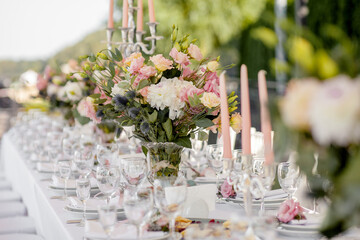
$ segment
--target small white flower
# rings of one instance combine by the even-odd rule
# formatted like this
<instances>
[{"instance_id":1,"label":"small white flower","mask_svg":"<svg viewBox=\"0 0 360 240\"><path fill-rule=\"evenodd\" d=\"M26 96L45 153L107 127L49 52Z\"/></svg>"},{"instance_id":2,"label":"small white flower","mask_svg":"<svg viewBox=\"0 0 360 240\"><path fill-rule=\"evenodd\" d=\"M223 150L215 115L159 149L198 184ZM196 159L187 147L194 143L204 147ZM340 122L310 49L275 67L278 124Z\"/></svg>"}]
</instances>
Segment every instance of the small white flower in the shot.
<instances>
[{"instance_id":1,"label":"small white flower","mask_svg":"<svg viewBox=\"0 0 360 240\"><path fill-rule=\"evenodd\" d=\"M313 99L310 105L309 117L313 136L316 142L325 146L332 144L339 146L346 146L351 143L360 141L360 82L352 80L346 76L339 76L323 83L321 87Z\"/></svg>"},{"instance_id":2,"label":"small white flower","mask_svg":"<svg viewBox=\"0 0 360 240\"><path fill-rule=\"evenodd\" d=\"M71 101L77 101L81 99L82 97L82 89L80 83L76 82L67 82L65 86L64 86L67 98Z\"/></svg>"},{"instance_id":3,"label":"small white flower","mask_svg":"<svg viewBox=\"0 0 360 240\"><path fill-rule=\"evenodd\" d=\"M115 84L113 88L111 90L111 96L114 97L117 95L124 95L126 91L125 89L121 88L120 88L118 84Z\"/></svg>"},{"instance_id":4,"label":"small white flower","mask_svg":"<svg viewBox=\"0 0 360 240\"><path fill-rule=\"evenodd\" d=\"M57 99L61 101L68 101L66 93L66 91L65 87L60 87L58 90L57 95Z\"/></svg>"},{"instance_id":5,"label":"small white flower","mask_svg":"<svg viewBox=\"0 0 360 240\"><path fill-rule=\"evenodd\" d=\"M58 93L60 87L58 85L54 84L50 84L52 83L48 84L47 89L47 95L50 96L57 94L57 91Z\"/></svg>"}]
</instances>

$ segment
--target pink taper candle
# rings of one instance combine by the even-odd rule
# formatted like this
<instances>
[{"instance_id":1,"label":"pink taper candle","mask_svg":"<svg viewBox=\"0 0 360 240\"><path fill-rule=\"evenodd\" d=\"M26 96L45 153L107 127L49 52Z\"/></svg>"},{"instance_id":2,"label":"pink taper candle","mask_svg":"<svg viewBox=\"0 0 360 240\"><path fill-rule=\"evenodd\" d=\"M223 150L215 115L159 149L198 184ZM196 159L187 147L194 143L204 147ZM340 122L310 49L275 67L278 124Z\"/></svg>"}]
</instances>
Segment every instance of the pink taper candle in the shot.
<instances>
[{"instance_id":1,"label":"pink taper candle","mask_svg":"<svg viewBox=\"0 0 360 240\"><path fill-rule=\"evenodd\" d=\"M251 153L251 121L250 102L249 95L248 78L248 74L246 65L243 64L241 67L241 105L242 127L241 133L242 139L242 153L245 155L250 155Z\"/></svg>"},{"instance_id":2,"label":"pink taper candle","mask_svg":"<svg viewBox=\"0 0 360 240\"><path fill-rule=\"evenodd\" d=\"M113 15L113 7L114 3L113 0L110 0L109 16L108 19L108 28L114 28Z\"/></svg>"},{"instance_id":3,"label":"pink taper candle","mask_svg":"<svg viewBox=\"0 0 360 240\"><path fill-rule=\"evenodd\" d=\"M220 111L221 117L221 129L223 141L223 158L232 158L231 144L230 135L229 113L228 106L228 101L226 89L225 74L225 70L220 76L220 100L221 100L220 104L221 112Z\"/></svg>"},{"instance_id":4,"label":"pink taper candle","mask_svg":"<svg viewBox=\"0 0 360 240\"><path fill-rule=\"evenodd\" d=\"M272 164L274 160L274 155L272 150L271 137L271 130L272 132L269 113L267 106L268 100L267 83L266 85L265 71L261 70L258 74L258 78L259 98L260 103L261 119L261 128L264 138L264 146L265 164Z\"/></svg>"},{"instance_id":5,"label":"pink taper candle","mask_svg":"<svg viewBox=\"0 0 360 240\"><path fill-rule=\"evenodd\" d=\"M137 31L143 31L143 5L142 0L138 0L138 6L137 4L138 9L137 14Z\"/></svg>"},{"instance_id":6,"label":"pink taper candle","mask_svg":"<svg viewBox=\"0 0 360 240\"><path fill-rule=\"evenodd\" d=\"M127 28L128 26L128 0L123 0L123 9L122 22L122 26L123 28Z\"/></svg>"},{"instance_id":7,"label":"pink taper candle","mask_svg":"<svg viewBox=\"0 0 360 240\"><path fill-rule=\"evenodd\" d=\"M154 4L154 0L148 0L149 17L150 21L148 22L152 23L156 22L155 15Z\"/></svg>"}]
</instances>

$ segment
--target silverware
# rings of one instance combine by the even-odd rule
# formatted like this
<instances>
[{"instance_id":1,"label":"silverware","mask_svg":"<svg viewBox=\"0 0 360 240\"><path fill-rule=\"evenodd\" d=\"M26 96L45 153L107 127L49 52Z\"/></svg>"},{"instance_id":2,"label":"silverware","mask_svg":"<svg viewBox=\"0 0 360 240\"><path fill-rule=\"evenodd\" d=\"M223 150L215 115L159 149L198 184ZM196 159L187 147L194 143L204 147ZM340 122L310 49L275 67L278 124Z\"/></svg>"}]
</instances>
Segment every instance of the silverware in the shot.
<instances>
[{"instance_id":1,"label":"silverware","mask_svg":"<svg viewBox=\"0 0 360 240\"><path fill-rule=\"evenodd\" d=\"M65 199L65 197L63 196L54 196L50 197L50 199Z\"/></svg>"},{"instance_id":2,"label":"silverware","mask_svg":"<svg viewBox=\"0 0 360 240\"><path fill-rule=\"evenodd\" d=\"M66 223L69 224L74 224L82 222L81 221L81 219L77 219L73 220L67 220ZM88 219L85 221L96 221L99 219Z\"/></svg>"}]
</instances>

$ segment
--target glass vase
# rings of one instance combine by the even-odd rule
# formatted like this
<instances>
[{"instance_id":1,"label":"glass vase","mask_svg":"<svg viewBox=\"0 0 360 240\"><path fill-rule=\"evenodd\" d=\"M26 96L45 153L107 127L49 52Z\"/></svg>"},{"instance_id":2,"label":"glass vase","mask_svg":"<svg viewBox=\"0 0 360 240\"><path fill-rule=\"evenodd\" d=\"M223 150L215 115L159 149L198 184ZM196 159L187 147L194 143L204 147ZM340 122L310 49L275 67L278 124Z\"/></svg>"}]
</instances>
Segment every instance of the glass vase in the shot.
<instances>
[{"instance_id":1,"label":"glass vase","mask_svg":"<svg viewBox=\"0 0 360 240\"><path fill-rule=\"evenodd\" d=\"M178 176L179 168L181 161L181 155L184 147L178 145L172 142L165 142L161 143L153 142L143 142L142 144L143 150L147 157L148 173L148 178L151 184L157 178L173 176Z\"/></svg>"}]
</instances>

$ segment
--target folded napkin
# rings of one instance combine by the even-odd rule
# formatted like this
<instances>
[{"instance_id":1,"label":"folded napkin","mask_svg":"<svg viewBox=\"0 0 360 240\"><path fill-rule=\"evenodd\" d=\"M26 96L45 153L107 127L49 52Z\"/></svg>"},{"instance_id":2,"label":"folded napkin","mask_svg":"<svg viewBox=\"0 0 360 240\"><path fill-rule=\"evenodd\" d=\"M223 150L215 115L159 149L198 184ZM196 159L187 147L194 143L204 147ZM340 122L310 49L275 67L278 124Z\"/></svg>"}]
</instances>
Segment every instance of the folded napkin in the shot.
<instances>
[{"instance_id":1,"label":"folded napkin","mask_svg":"<svg viewBox=\"0 0 360 240\"><path fill-rule=\"evenodd\" d=\"M106 202L106 200L104 199L91 198L87 200L86 205L86 209L90 211L94 210L95 211L99 210L98 209L98 206L104 205ZM69 206L76 209L83 210L83 203L76 197L67 197L68 205ZM122 208L122 207L119 196L110 199L110 205L116 205L118 209Z\"/></svg>"},{"instance_id":2,"label":"folded napkin","mask_svg":"<svg viewBox=\"0 0 360 240\"><path fill-rule=\"evenodd\" d=\"M288 196L287 192L286 194L282 189L276 189L274 190L273 190L266 192L265 197L265 199L275 199L284 198ZM241 193L239 193L236 198L241 199L243 198L243 194Z\"/></svg>"},{"instance_id":3,"label":"folded napkin","mask_svg":"<svg viewBox=\"0 0 360 240\"><path fill-rule=\"evenodd\" d=\"M128 224L121 222L117 224L116 225L111 235L111 239L126 239L128 240L133 239L137 239L136 236L136 227L133 225ZM90 238L106 238L106 235L101 224L99 222L91 221L86 221L85 226L85 237ZM158 232L144 232L143 235L142 239L160 238L164 236L165 236L166 233L160 231Z\"/></svg>"},{"instance_id":4,"label":"folded napkin","mask_svg":"<svg viewBox=\"0 0 360 240\"><path fill-rule=\"evenodd\" d=\"M52 179L52 186L60 188L64 188L65 186L65 179L61 178L62 177L54 176L53 174ZM67 182L67 188L76 188L76 180L74 179L69 179ZM92 178L90 178L91 189L97 187L96 179Z\"/></svg>"},{"instance_id":5,"label":"folded napkin","mask_svg":"<svg viewBox=\"0 0 360 240\"><path fill-rule=\"evenodd\" d=\"M57 165L56 167L53 163L49 162L37 162L36 167L37 171L42 172L54 172L54 168L57 172L58 170Z\"/></svg>"},{"instance_id":6,"label":"folded napkin","mask_svg":"<svg viewBox=\"0 0 360 240\"><path fill-rule=\"evenodd\" d=\"M183 212L183 217L202 218L207 218L210 210L211 211L215 210L216 193L217 191L215 184L207 184L203 185L193 186L187 188L187 196Z\"/></svg>"},{"instance_id":7,"label":"folded napkin","mask_svg":"<svg viewBox=\"0 0 360 240\"><path fill-rule=\"evenodd\" d=\"M288 223L288 224L293 225L298 225L315 226L320 226L324 218L324 215L315 215L305 214L306 218L307 219L299 220L293 220Z\"/></svg>"}]
</instances>

